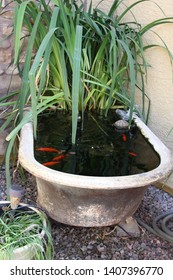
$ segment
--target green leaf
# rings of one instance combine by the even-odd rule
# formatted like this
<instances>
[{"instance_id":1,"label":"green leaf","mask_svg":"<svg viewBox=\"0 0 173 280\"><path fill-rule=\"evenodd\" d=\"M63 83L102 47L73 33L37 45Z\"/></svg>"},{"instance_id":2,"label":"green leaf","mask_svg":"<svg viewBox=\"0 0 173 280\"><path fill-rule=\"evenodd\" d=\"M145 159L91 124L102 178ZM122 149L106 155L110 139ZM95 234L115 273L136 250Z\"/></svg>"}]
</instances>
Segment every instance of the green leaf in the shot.
<instances>
[{"instance_id":1,"label":"green leaf","mask_svg":"<svg viewBox=\"0 0 173 280\"><path fill-rule=\"evenodd\" d=\"M37 120L37 111L36 107L37 103L36 86L35 82L36 72L38 70L40 63L40 62L47 47L50 42L50 40L52 36L57 28L54 28L50 30L44 38L38 50L29 74L30 89L31 95L32 114L33 118L34 136L36 138Z\"/></svg>"},{"instance_id":2,"label":"green leaf","mask_svg":"<svg viewBox=\"0 0 173 280\"><path fill-rule=\"evenodd\" d=\"M78 115L78 108L80 89L80 66L81 62L82 44L82 26L77 26L76 29L76 34L74 50L73 64L73 68L72 87L72 144L75 144L76 140L77 123Z\"/></svg>"},{"instance_id":3,"label":"green leaf","mask_svg":"<svg viewBox=\"0 0 173 280\"><path fill-rule=\"evenodd\" d=\"M18 58L20 47L20 43L22 30L23 22L24 17L26 8L30 0L29 1L25 1L15 8L14 23L14 56L14 64L16 64L18 60Z\"/></svg>"}]
</instances>

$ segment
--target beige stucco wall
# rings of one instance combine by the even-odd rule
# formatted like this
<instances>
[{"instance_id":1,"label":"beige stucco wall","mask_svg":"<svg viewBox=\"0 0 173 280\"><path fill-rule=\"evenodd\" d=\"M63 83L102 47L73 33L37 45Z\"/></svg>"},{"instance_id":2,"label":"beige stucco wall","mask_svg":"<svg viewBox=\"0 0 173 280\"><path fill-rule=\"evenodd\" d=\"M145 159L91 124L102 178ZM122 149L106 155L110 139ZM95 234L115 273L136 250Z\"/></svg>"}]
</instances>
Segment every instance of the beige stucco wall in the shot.
<instances>
[{"instance_id":1,"label":"beige stucco wall","mask_svg":"<svg viewBox=\"0 0 173 280\"><path fill-rule=\"evenodd\" d=\"M153 131L166 145L169 148L173 151L173 132L169 134L170 129L173 128L173 66L171 66L170 59L166 51L161 47L156 47L147 51L146 56L147 60L150 65L148 69L148 77L146 85L146 91L148 95L151 100L151 107L149 120L148 125ZM158 0L154 2L150 1L146 1L140 4L133 8L133 12L138 22L142 24L146 24L150 22L159 18L163 18L164 16L163 11L166 16L173 16L173 0ZM155 28L154 31L158 33L164 40L171 52L173 53L173 24L167 24ZM146 43L153 43L157 42L162 45L161 40L150 31L145 37ZM104 0L101 5L104 9L108 9L109 5L114 1L111 0ZM173 175L166 181L167 185L173 188ZM124 0L124 4L128 6L132 3L137 2L137 0ZM127 15L127 20L133 16L130 14ZM97 0L93 3L97 3L100 1ZM124 6L122 5L121 9L124 9ZM160 8L157 6L159 4Z\"/></svg>"}]
</instances>

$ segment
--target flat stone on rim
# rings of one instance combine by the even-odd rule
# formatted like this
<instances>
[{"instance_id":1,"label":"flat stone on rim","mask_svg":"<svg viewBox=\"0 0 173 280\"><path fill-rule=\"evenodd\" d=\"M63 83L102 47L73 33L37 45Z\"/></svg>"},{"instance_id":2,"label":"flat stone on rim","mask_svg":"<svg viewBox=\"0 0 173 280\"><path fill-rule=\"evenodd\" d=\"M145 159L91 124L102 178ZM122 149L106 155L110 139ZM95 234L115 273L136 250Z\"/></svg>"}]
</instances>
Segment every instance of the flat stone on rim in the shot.
<instances>
[{"instance_id":1,"label":"flat stone on rim","mask_svg":"<svg viewBox=\"0 0 173 280\"><path fill-rule=\"evenodd\" d=\"M113 125L118 129L128 129L129 125L129 123L127 121L123 120L120 120L116 121Z\"/></svg>"}]
</instances>

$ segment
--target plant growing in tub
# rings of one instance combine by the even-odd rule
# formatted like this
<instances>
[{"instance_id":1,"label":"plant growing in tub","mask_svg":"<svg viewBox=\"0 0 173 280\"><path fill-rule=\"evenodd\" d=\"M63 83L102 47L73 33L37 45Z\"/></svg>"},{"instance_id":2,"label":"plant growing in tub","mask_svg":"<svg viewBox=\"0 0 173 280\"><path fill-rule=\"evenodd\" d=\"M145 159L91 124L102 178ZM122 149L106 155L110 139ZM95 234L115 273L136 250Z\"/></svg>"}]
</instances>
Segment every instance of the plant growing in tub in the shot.
<instances>
[{"instance_id":1,"label":"plant growing in tub","mask_svg":"<svg viewBox=\"0 0 173 280\"><path fill-rule=\"evenodd\" d=\"M28 205L20 202L21 196L24 188L19 188L19 186L14 185L10 190L10 201L1 201L0 204L0 260L22 260L33 259L37 260L48 259L53 259L53 248L52 239L51 235L49 222L44 212L33 206Z\"/></svg>"},{"instance_id":2,"label":"plant growing in tub","mask_svg":"<svg viewBox=\"0 0 173 280\"><path fill-rule=\"evenodd\" d=\"M132 121L134 111L137 111L135 105L135 91L137 86L141 93L142 107L140 114L144 121L147 121L150 101L145 91L145 86L144 77L147 71L147 64L144 53L145 49L153 47L153 45L143 45L143 35L155 26L166 23L172 22L172 18L162 18L150 23L143 27L136 21L134 16L134 22L127 22L124 18L129 11L132 12L133 7L146 0L138 1L132 4L119 14L118 9L123 1L119 0L114 1L108 13L93 7L91 1L87 10L81 1L78 5L75 1L63 0L53 0L53 8L43 0L39 1L24 1L16 0L17 5L15 10L14 25L14 35L15 41L14 62L17 66L22 78L21 90L17 94L17 101L10 101L10 112L3 112L6 119L0 131L6 128L10 122L14 119L14 128L8 136L7 139L9 143L6 154L6 163L7 185L10 186L10 178L9 171L10 155L13 148L16 137L24 124L31 120L33 121L34 135L36 138L37 132L37 119L39 114L48 109L66 110L71 112L72 120L72 137L71 142L75 146L78 117L80 113L83 122L84 112L93 110L101 113L106 116L111 109L129 109L129 127ZM21 67L21 58L25 39L27 39L27 45L24 65ZM1 98L1 105L8 105L8 96ZM22 27L27 28L27 35L23 37L21 42ZM24 112L29 107L30 111ZM168 49L167 49L171 58L172 57Z\"/></svg>"}]
</instances>

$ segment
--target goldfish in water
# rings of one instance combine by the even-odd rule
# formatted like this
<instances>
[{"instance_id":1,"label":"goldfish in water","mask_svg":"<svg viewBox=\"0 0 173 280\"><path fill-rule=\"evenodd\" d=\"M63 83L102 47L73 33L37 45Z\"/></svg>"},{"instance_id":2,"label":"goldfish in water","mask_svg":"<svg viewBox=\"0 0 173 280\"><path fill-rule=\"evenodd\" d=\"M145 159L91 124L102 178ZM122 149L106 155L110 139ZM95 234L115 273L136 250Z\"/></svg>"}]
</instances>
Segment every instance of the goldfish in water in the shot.
<instances>
[{"instance_id":1,"label":"goldfish in water","mask_svg":"<svg viewBox=\"0 0 173 280\"><path fill-rule=\"evenodd\" d=\"M123 141L126 142L127 141L127 137L126 134L123 133L122 136Z\"/></svg>"},{"instance_id":2,"label":"goldfish in water","mask_svg":"<svg viewBox=\"0 0 173 280\"><path fill-rule=\"evenodd\" d=\"M46 162L42 164L47 167L55 165L59 163L59 161L49 161L51 162Z\"/></svg>"},{"instance_id":3,"label":"goldfish in water","mask_svg":"<svg viewBox=\"0 0 173 280\"><path fill-rule=\"evenodd\" d=\"M58 156L54 158L53 157L53 161L57 161L61 160L66 156L63 154Z\"/></svg>"},{"instance_id":4,"label":"goldfish in water","mask_svg":"<svg viewBox=\"0 0 173 280\"><path fill-rule=\"evenodd\" d=\"M129 152L128 154L135 157L137 156L137 154L132 152Z\"/></svg>"},{"instance_id":5,"label":"goldfish in water","mask_svg":"<svg viewBox=\"0 0 173 280\"><path fill-rule=\"evenodd\" d=\"M46 147L39 147L41 148L36 148L36 150L46 152L54 152L59 153L59 150L55 149L56 148Z\"/></svg>"}]
</instances>

